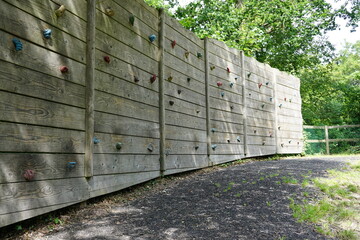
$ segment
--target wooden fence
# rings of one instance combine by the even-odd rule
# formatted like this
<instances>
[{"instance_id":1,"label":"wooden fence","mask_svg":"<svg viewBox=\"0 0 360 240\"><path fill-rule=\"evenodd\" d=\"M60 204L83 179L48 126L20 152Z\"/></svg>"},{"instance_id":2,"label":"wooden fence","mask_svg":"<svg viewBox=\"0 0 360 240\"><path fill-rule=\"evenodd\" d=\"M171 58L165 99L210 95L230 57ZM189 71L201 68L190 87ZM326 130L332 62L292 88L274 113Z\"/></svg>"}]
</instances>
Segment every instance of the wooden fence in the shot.
<instances>
[{"instance_id":1,"label":"wooden fence","mask_svg":"<svg viewBox=\"0 0 360 240\"><path fill-rule=\"evenodd\" d=\"M325 138L323 139L307 139L306 142L311 143L325 143L326 147L326 154L330 155L330 143L333 142L360 142L360 138L345 138L329 139L329 134L328 130L330 129L349 128L359 128L360 126L360 125L347 125L327 126L312 126L304 125L303 128L306 129L324 129L324 134Z\"/></svg>"},{"instance_id":2,"label":"wooden fence","mask_svg":"<svg viewBox=\"0 0 360 240\"><path fill-rule=\"evenodd\" d=\"M0 114L0 227L134 185L161 176L205 167L246 157L303 152L301 102L299 91L299 79L245 56L243 52L227 47L224 43L210 39L201 40L163 12L149 7L142 0L31 0L2 0L0 4Z\"/></svg>"}]
</instances>

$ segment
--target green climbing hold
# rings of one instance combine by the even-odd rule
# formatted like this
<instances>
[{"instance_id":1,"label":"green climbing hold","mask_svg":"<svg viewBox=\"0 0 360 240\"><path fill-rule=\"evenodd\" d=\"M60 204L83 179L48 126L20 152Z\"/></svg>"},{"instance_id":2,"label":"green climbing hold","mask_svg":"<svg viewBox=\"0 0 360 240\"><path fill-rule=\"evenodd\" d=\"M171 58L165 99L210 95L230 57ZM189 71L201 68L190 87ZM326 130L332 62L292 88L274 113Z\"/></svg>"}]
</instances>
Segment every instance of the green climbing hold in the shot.
<instances>
[{"instance_id":1,"label":"green climbing hold","mask_svg":"<svg viewBox=\"0 0 360 240\"><path fill-rule=\"evenodd\" d=\"M202 58L202 53L198 52L197 55L198 58Z\"/></svg>"},{"instance_id":2,"label":"green climbing hold","mask_svg":"<svg viewBox=\"0 0 360 240\"><path fill-rule=\"evenodd\" d=\"M134 15L130 15L129 20L130 24L133 26L134 26L135 18L135 16Z\"/></svg>"},{"instance_id":3,"label":"green climbing hold","mask_svg":"<svg viewBox=\"0 0 360 240\"><path fill-rule=\"evenodd\" d=\"M119 142L117 143L116 144L116 149L120 150L122 148L122 144L123 143Z\"/></svg>"}]
</instances>

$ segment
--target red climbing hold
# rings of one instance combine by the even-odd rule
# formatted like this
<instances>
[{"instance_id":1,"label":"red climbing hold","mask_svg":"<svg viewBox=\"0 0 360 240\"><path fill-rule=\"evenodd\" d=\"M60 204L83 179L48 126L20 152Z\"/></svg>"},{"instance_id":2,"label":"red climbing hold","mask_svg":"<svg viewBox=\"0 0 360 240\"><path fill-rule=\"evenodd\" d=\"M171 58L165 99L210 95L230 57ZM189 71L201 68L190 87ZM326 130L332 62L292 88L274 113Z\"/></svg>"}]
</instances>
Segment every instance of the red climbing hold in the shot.
<instances>
[{"instance_id":1,"label":"red climbing hold","mask_svg":"<svg viewBox=\"0 0 360 240\"><path fill-rule=\"evenodd\" d=\"M172 48L174 48L176 45L176 40L173 40L171 43Z\"/></svg>"},{"instance_id":2,"label":"red climbing hold","mask_svg":"<svg viewBox=\"0 0 360 240\"><path fill-rule=\"evenodd\" d=\"M285 96L284 101L287 101L287 98Z\"/></svg>"},{"instance_id":3,"label":"red climbing hold","mask_svg":"<svg viewBox=\"0 0 360 240\"><path fill-rule=\"evenodd\" d=\"M108 63L110 63L110 57L108 56L104 56L104 61Z\"/></svg>"},{"instance_id":4,"label":"red climbing hold","mask_svg":"<svg viewBox=\"0 0 360 240\"><path fill-rule=\"evenodd\" d=\"M219 87L223 85L222 82L217 82L217 86Z\"/></svg>"},{"instance_id":5,"label":"red climbing hold","mask_svg":"<svg viewBox=\"0 0 360 240\"><path fill-rule=\"evenodd\" d=\"M258 83L259 90L261 88L263 84L262 83Z\"/></svg>"},{"instance_id":6,"label":"red climbing hold","mask_svg":"<svg viewBox=\"0 0 360 240\"><path fill-rule=\"evenodd\" d=\"M150 82L153 83L154 83L157 77L157 75L155 74L153 74L150 79Z\"/></svg>"},{"instance_id":7,"label":"red climbing hold","mask_svg":"<svg viewBox=\"0 0 360 240\"><path fill-rule=\"evenodd\" d=\"M227 67L227 72L230 73L231 72L229 67Z\"/></svg>"},{"instance_id":8,"label":"red climbing hold","mask_svg":"<svg viewBox=\"0 0 360 240\"><path fill-rule=\"evenodd\" d=\"M61 65L60 70L62 73L67 73L69 71L68 67L64 66L62 66Z\"/></svg>"},{"instance_id":9,"label":"red climbing hold","mask_svg":"<svg viewBox=\"0 0 360 240\"><path fill-rule=\"evenodd\" d=\"M25 170L23 176L25 179L25 180L29 181L33 180L33 179L35 176L35 171L33 170Z\"/></svg>"}]
</instances>

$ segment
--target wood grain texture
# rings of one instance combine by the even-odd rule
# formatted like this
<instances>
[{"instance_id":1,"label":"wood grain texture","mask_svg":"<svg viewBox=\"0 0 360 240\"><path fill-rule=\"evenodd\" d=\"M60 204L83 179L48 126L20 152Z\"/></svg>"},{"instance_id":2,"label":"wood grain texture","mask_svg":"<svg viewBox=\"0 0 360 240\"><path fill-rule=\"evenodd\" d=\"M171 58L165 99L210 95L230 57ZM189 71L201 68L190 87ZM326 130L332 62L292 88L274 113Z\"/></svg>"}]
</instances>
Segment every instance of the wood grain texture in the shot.
<instances>
[{"instance_id":1,"label":"wood grain texture","mask_svg":"<svg viewBox=\"0 0 360 240\"><path fill-rule=\"evenodd\" d=\"M213 128L218 132L228 133L241 134L243 133L243 123L233 123L217 121L211 121L211 128Z\"/></svg>"},{"instance_id":2,"label":"wood grain texture","mask_svg":"<svg viewBox=\"0 0 360 240\"><path fill-rule=\"evenodd\" d=\"M65 153L84 153L84 131L67 130L55 128L44 127L22 124L18 124L2 122L0 125L0 136L2 140L2 144L0 146L0 152L23 152L27 153L36 152L43 152L50 153L48 152Z\"/></svg>"},{"instance_id":3,"label":"wood grain texture","mask_svg":"<svg viewBox=\"0 0 360 240\"><path fill-rule=\"evenodd\" d=\"M184 127L191 129L206 130L206 120L204 119L176 112L168 111L166 112L166 116L165 123L168 125Z\"/></svg>"},{"instance_id":4,"label":"wood grain texture","mask_svg":"<svg viewBox=\"0 0 360 240\"><path fill-rule=\"evenodd\" d=\"M0 153L0 184L3 183L26 182L23 176L25 170L29 169L34 170L36 174L34 180L42 180L66 178L83 177L83 168L84 170L83 162L84 154L42 154L20 153ZM69 168L68 165L69 162L76 162L76 164L73 168Z\"/></svg>"},{"instance_id":5,"label":"wood grain texture","mask_svg":"<svg viewBox=\"0 0 360 240\"><path fill-rule=\"evenodd\" d=\"M85 130L84 121L84 109L69 106L37 99L20 95L0 91L0 120L5 121L12 121L18 123L23 123L43 125L54 127L74 129L79 130Z\"/></svg>"},{"instance_id":6,"label":"wood grain texture","mask_svg":"<svg viewBox=\"0 0 360 240\"><path fill-rule=\"evenodd\" d=\"M165 135L166 139L171 140L177 140L195 142L206 142L206 130L190 129L184 127L174 126L167 125Z\"/></svg>"},{"instance_id":7,"label":"wood grain texture","mask_svg":"<svg viewBox=\"0 0 360 240\"><path fill-rule=\"evenodd\" d=\"M71 202L76 202L88 199L89 195L87 181L83 178L68 178L70 179L65 179L41 181L34 181L21 183L1 184L0 187L0 199L1 203L0 210L0 214L11 213L44 207Z\"/></svg>"},{"instance_id":8,"label":"wood grain texture","mask_svg":"<svg viewBox=\"0 0 360 240\"><path fill-rule=\"evenodd\" d=\"M166 169L165 173L169 174L169 170L180 169L190 169L188 168L194 169L206 167L208 166L208 158L206 154L204 155L170 155L166 157Z\"/></svg>"},{"instance_id":9,"label":"wood grain texture","mask_svg":"<svg viewBox=\"0 0 360 240\"><path fill-rule=\"evenodd\" d=\"M178 71L170 67L166 66L164 67L164 71L165 79L168 81L169 76L173 77L171 82L177 85L173 85L173 87L177 87L179 89L183 90L187 89L200 94L205 95L204 79L200 79L198 80L190 77L190 81L188 81L188 77L189 77L186 72ZM175 89L170 88L172 89L165 88L167 89L169 95L169 92L174 92Z\"/></svg>"},{"instance_id":10,"label":"wood grain texture","mask_svg":"<svg viewBox=\"0 0 360 240\"><path fill-rule=\"evenodd\" d=\"M186 95L192 95L185 92L181 92L181 94L176 93L176 95L178 95L184 95L179 97L183 98L181 99L176 98L179 96L174 97L172 96L164 96L164 105L166 110L174 111L194 116L200 118L206 118L206 114L205 109L204 107L200 105L200 106L187 101L181 100L186 99ZM203 96L200 97L203 98Z\"/></svg>"},{"instance_id":11,"label":"wood grain texture","mask_svg":"<svg viewBox=\"0 0 360 240\"><path fill-rule=\"evenodd\" d=\"M207 153L207 147L206 143L198 142L181 141L173 140L169 140L167 139L165 143L165 154L168 155L180 155L184 154L189 155L206 155Z\"/></svg>"},{"instance_id":12,"label":"wood grain texture","mask_svg":"<svg viewBox=\"0 0 360 240\"><path fill-rule=\"evenodd\" d=\"M179 102L187 101L188 103L192 103L195 109L197 110L201 110L201 108L205 106L205 96L203 95L188 89L180 87L171 82L165 81L164 84L164 94L168 95L169 96L173 96L179 99L184 100ZM179 94L178 90L179 91L180 89L181 93ZM199 106L195 106L195 104L197 105ZM204 86L205 85L201 86L204 87Z\"/></svg>"},{"instance_id":13,"label":"wood grain texture","mask_svg":"<svg viewBox=\"0 0 360 240\"><path fill-rule=\"evenodd\" d=\"M239 155L235 155L231 154L232 155L211 155L210 158L211 162L215 165L229 162L239 160L245 157L243 154Z\"/></svg>"}]
</instances>

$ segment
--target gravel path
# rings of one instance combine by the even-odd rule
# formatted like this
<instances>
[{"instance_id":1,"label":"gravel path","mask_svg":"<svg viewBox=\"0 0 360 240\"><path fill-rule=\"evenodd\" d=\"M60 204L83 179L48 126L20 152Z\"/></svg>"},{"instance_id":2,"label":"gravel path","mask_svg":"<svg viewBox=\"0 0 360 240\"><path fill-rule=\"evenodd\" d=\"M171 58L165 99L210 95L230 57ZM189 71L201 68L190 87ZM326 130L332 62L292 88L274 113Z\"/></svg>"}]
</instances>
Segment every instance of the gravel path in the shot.
<instances>
[{"instance_id":1,"label":"gravel path","mask_svg":"<svg viewBox=\"0 0 360 240\"><path fill-rule=\"evenodd\" d=\"M307 177L326 176L326 169L341 168L349 157L333 158L290 159L278 161L270 161L252 162L241 165L237 165L212 172L200 174L185 180L176 185L141 199L135 200L123 205L112 206L111 210L99 217L86 219L80 223L68 225L56 232L39 239L163 239L293 239L329 239L313 231L313 227L306 224L297 223L289 208L289 197L297 198L300 192L305 190L301 188L301 181ZM314 198L317 193L310 186L305 189ZM352 157L352 161L360 161L360 156ZM299 184L285 183L297 179Z\"/></svg>"}]
</instances>

